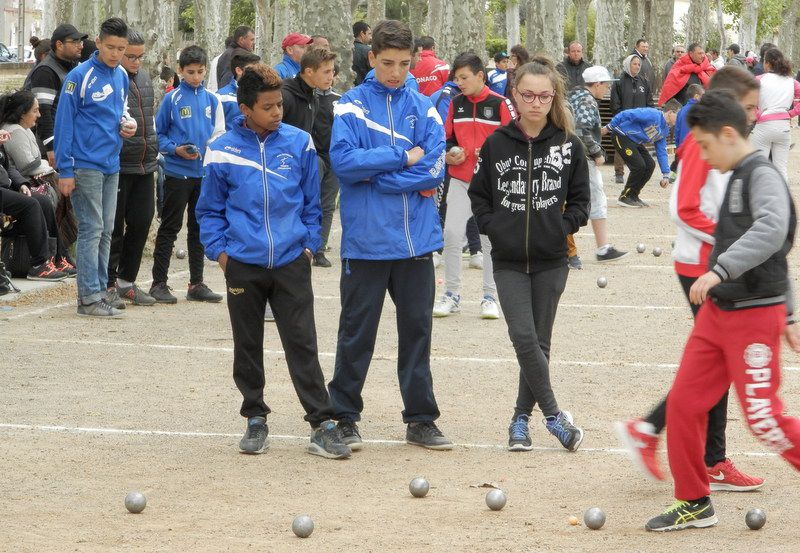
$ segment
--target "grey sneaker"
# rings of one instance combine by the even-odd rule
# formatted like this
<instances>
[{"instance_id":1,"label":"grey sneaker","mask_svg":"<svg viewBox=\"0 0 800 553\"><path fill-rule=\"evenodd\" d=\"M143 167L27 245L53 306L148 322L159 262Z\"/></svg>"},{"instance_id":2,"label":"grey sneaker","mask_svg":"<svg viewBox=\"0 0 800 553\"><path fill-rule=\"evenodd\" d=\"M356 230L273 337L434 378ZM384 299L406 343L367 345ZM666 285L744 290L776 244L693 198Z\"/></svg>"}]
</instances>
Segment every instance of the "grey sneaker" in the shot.
<instances>
[{"instance_id":1,"label":"grey sneaker","mask_svg":"<svg viewBox=\"0 0 800 553\"><path fill-rule=\"evenodd\" d=\"M177 299L171 292L171 288L166 283L162 282L160 283L155 283L154 282L148 294L155 299L157 303L168 304L177 304Z\"/></svg>"},{"instance_id":2,"label":"grey sneaker","mask_svg":"<svg viewBox=\"0 0 800 553\"><path fill-rule=\"evenodd\" d=\"M578 255L568 257L568 264L570 269L575 270L581 270L583 269L582 265L582 261Z\"/></svg>"},{"instance_id":3,"label":"grey sneaker","mask_svg":"<svg viewBox=\"0 0 800 553\"><path fill-rule=\"evenodd\" d=\"M628 252L621 251L617 250L614 246L609 246L609 247L605 254L596 254L596 259L598 263L601 263L613 261L620 259L628 255Z\"/></svg>"},{"instance_id":4,"label":"grey sneaker","mask_svg":"<svg viewBox=\"0 0 800 553\"><path fill-rule=\"evenodd\" d=\"M352 453L350 448L344 443L335 423L329 420L323 422L314 432L311 438L308 448L308 453L330 459L345 459L350 457Z\"/></svg>"},{"instance_id":5,"label":"grey sneaker","mask_svg":"<svg viewBox=\"0 0 800 553\"><path fill-rule=\"evenodd\" d=\"M453 446L452 442L448 440L433 422L420 422L418 423L409 423L407 428L406 439L406 443L436 450L451 450Z\"/></svg>"},{"instance_id":6,"label":"grey sneaker","mask_svg":"<svg viewBox=\"0 0 800 553\"><path fill-rule=\"evenodd\" d=\"M529 451L533 449L532 442L529 432L529 416L526 414L520 414L513 418L508 430L509 434L508 451Z\"/></svg>"},{"instance_id":7,"label":"grey sneaker","mask_svg":"<svg viewBox=\"0 0 800 553\"><path fill-rule=\"evenodd\" d=\"M115 286L106 291L106 301L114 308L120 310L124 310L126 306L124 302L120 297Z\"/></svg>"},{"instance_id":8,"label":"grey sneaker","mask_svg":"<svg viewBox=\"0 0 800 553\"><path fill-rule=\"evenodd\" d=\"M268 427L266 423L266 418L262 416L257 416L248 418L247 428L239 444L239 451L246 454L262 454L268 447L267 441L268 431Z\"/></svg>"},{"instance_id":9,"label":"grey sneaker","mask_svg":"<svg viewBox=\"0 0 800 553\"><path fill-rule=\"evenodd\" d=\"M202 282L198 284L189 286L186 297L188 301L193 301L213 303L218 303L222 301L222 295L213 292L206 284Z\"/></svg>"},{"instance_id":10,"label":"grey sneaker","mask_svg":"<svg viewBox=\"0 0 800 553\"><path fill-rule=\"evenodd\" d=\"M275 319L274 314L271 307L269 303L269 301L267 301L265 309L264 320L267 322L275 322Z\"/></svg>"},{"instance_id":11,"label":"grey sneaker","mask_svg":"<svg viewBox=\"0 0 800 553\"><path fill-rule=\"evenodd\" d=\"M615 175L615 183L620 184L624 184L624 175Z\"/></svg>"},{"instance_id":12,"label":"grey sneaker","mask_svg":"<svg viewBox=\"0 0 800 553\"><path fill-rule=\"evenodd\" d=\"M116 286L116 292L120 298L130 301L133 305L142 306L150 306L156 303L156 299L142 290L134 283L130 286L124 287Z\"/></svg>"},{"instance_id":13,"label":"grey sneaker","mask_svg":"<svg viewBox=\"0 0 800 553\"><path fill-rule=\"evenodd\" d=\"M581 428L574 426L572 414L567 411L560 411L557 415L546 417L543 422L550 433L558 438L563 447L572 452L576 451L580 445L584 436L584 432Z\"/></svg>"},{"instance_id":14,"label":"grey sneaker","mask_svg":"<svg viewBox=\"0 0 800 553\"><path fill-rule=\"evenodd\" d=\"M78 316L87 316L105 318L123 318L125 314L120 310L116 309L109 304L105 299L101 299L101 300L88 305L78 305L77 312Z\"/></svg>"},{"instance_id":15,"label":"grey sneaker","mask_svg":"<svg viewBox=\"0 0 800 553\"><path fill-rule=\"evenodd\" d=\"M357 424L351 421L339 421L337 425L338 430L343 443L349 447L353 451L357 451L362 448L363 444Z\"/></svg>"}]
</instances>

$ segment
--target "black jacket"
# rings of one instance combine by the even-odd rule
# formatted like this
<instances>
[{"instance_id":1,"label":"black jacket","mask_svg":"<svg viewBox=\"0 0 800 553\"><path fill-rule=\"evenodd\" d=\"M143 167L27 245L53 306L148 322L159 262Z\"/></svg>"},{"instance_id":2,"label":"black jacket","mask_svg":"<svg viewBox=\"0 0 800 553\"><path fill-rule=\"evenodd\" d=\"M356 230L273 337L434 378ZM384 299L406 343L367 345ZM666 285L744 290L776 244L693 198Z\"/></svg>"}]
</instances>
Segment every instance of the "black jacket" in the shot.
<instances>
[{"instance_id":1,"label":"black jacket","mask_svg":"<svg viewBox=\"0 0 800 553\"><path fill-rule=\"evenodd\" d=\"M0 187L19 192L22 185L29 185L29 179L21 175L5 151L4 147L0 146Z\"/></svg>"},{"instance_id":2,"label":"black jacket","mask_svg":"<svg viewBox=\"0 0 800 553\"><path fill-rule=\"evenodd\" d=\"M40 111L40 117L37 121L36 128L36 134L49 152L54 149L53 141L55 116L64 76L75 67L76 63L60 60L51 50L43 61L34 67L30 75L29 87L32 92L38 99Z\"/></svg>"},{"instance_id":3,"label":"black jacket","mask_svg":"<svg viewBox=\"0 0 800 553\"><path fill-rule=\"evenodd\" d=\"M481 234L487 234L492 244L492 259L496 270L503 269L532 273L563 266L567 263L567 236L574 233L588 222L590 195L587 159L580 139L572 133L568 135L548 123L537 138L530 139L521 131L516 122L512 122L489 135L481 149L479 161L469 187L469 194L473 212Z\"/></svg>"},{"instance_id":4,"label":"black jacket","mask_svg":"<svg viewBox=\"0 0 800 553\"><path fill-rule=\"evenodd\" d=\"M653 107L653 102L650 84L639 76L631 77L628 73L623 72L619 80L613 83L610 94L610 106L613 116L622 111L629 109L647 107Z\"/></svg>"},{"instance_id":5,"label":"black jacket","mask_svg":"<svg viewBox=\"0 0 800 553\"><path fill-rule=\"evenodd\" d=\"M217 61L217 80L218 90L226 86L233 78L230 66L231 60L233 53L238 47L237 45L226 47L226 48Z\"/></svg>"},{"instance_id":6,"label":"black jacket","mask_svg":"<svg viewBox=\"0 0 800 553\"><path fill-rule=\"evenodd\" d=\"M592 66L582 58L578 64L573 64L569 58L565 57L562 62L557 65L557 69L565 79L568 91L576 86L581 86L585 84L583 77L584 70Z\"/></svg>"},{"instance_id":7,"label":"black jacket","mask_svg":"<svg viewBox=\"0 0 800 553\"><path fill-rule=\"evenodd\" d=\"M318 155L327 156L330 148L332 130L334 106L342 96L332 89L325 91L316 91L316 95L319 103L319 109L313 124L312 136Z\"/></svg>"},{"instance_id":8,"label":"black jacket","mask_svg":"<svg viewBox=\"0 0 800 553\"><path fill-rule=\"evenodd\" d=\"M641 63L640 76L647 81L651 89L657 85L655 71L649 57L642 55L635 49L630 53L640 58Z\"/></svg>"},{"instance_id":9,"label":"black jacket","mask_svg":"<svg viewBox=\"0 0 800 553\"><path fill-rule=\"evenodd\" d=\"M295 77L284 79L281 91L283 99L283 122L303 130L309 133L312 133L314 123L319 107L319 101L312 88L303 81L299 73Z\"/></svg>"},{"instance_id":10,"label":"black jacket","mask_svg":"<svg viewBox=\"0 0 800 553\"><path fill-rule=\"evenodd\" d=\"M154 124L154 90L149 76L145 70L141 70L135 75L129 74L130 84L129 88L128 103L129 114L134 118L137 124L137 132L133 137L124 139L120 157L120 174L146 174L155 172L158 167L157 159L159 151L158 141Z\"/></svg>"},{"instance_id":11,"label":"black jacket","mask_svg":"<svg viewBox=\"0 0 800 553\"><path fill-rule=\"evenodd\" d=\"M355 74L355 78L354 83L356 86L361 84L370 70L371 68L369 63L368 54L371 50L371 46L354 40L353 57L353 61L352 68Z\"/></svg>"}]
</instances>

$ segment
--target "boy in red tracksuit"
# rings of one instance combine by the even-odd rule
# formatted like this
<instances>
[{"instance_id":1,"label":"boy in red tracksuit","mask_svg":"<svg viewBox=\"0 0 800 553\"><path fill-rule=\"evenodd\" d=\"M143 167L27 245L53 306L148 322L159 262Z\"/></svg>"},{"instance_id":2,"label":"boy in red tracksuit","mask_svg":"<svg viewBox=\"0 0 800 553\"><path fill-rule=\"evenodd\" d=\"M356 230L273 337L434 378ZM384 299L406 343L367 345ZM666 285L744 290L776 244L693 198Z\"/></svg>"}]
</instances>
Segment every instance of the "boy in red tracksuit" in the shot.
<instances>
[{"instance_id":1,"label":"boy in red tracksuit","mask_svg":"<svg viewBox=\"0 0 800 553\"><path fill-rule=\"evenodd\" d=\"M481 148L486 138L496 130L512 121L515 116L514 109L509 99L491 91L485 83L485 70L482 60L474 53L465 53L457 56L453 66L453 78L462 92L451 101L445 125L447 153L445 160L450 178L446 201L446 213L444 231L444 251L446 292L434 307L433 317L443 317L460 312L460 302L462 259L462 245L466 236L466 225L472 214L471 205L467 192ZM480 235L483 256L483 295L481 303L481 319L498 319L499 315L491 256L491 243L486 235Z\"/></svg>"},{"instance_id":2,"label":"boy in red tracksuit","mask_svg":"<svg viewBox=\"0 0 800 553\"><path fill-rule=\"evenodd\" d=\"M675 504L646 523L646 530L659 531L712 526L718 522L710 497L708 474L703 459L708 413L733 383L751 432L766 446L800 470L800 420L783 415L783 404L777 393L780 383L780 341L782 333L793 350L800 351L800 331L794 323L792 293L788 272L787 255L793 244L796 222L794 206L786 183L778 170L749 144L747 116L730 90L709 91L690 111L687 121L707 163L720 172L732 171L714 232L715 245L709 258L709 270L696 280L689 292L690 302L702 305L689 338L667 402L667 433L669 461L674 480Z\"/></svg>"},{"instance_id":3,"label":"boy in red tracksuit","mask_svg":"<svg viewBox=\"0 0 800 553\"><path fill-rule=\"evenodd\" d=\"M450 71L450 67L448 63L438 58L434 52L435 42L433 38L429 36L421 36L418 43L422 49L420 56L420 60L410 71L418 84L419 92L429 97L434 93L444 86L448 79Z\"/></svg>"}]
</instances>

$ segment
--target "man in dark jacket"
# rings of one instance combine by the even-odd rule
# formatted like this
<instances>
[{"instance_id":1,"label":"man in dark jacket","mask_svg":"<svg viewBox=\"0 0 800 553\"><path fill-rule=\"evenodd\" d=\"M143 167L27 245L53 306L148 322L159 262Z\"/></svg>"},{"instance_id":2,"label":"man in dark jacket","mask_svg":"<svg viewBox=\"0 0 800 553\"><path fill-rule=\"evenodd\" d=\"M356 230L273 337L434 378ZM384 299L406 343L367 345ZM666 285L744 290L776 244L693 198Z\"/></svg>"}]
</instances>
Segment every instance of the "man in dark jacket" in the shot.
<instances>
[{"instance_id":1,"label":"man in dark jacket","mask_svg":"<svg viewBox=\"0 0 800 553\"><path fill-rule=\"evenodd\" d=\"M56 167L53 142L55 114L64 79L69 71L75 67L80 59L83 46L83 40L89 36L81 33L70 24L61 24L54 30L51 40L51 52L35 67L30 76L30 89L37 98L41 115L37 122L36 129L36 135L45 147L50 165Z\"/></svg>"},{"instance_id":2,"label":"man in dark jacket","mask_svg":"<svg viewBox=\"0 0 800 553\"><path fill-rule=\"evenodd\" d=\"M108 288L110 294L114 294L136 305L154 305L155 299L137 286L135 282L154 213L154 178L158 163L158 140L154 125L154 91L148 72L140 69L145 51L145 41L140 33L131 29L128 35L128 46L121 62L129 77L128 107L130 116L136 120L137 130L135 135L124 140L120 156L120 170L115 220L110 251L108 273Z\"/></svg>"},{"instance_id":3,"label":"man in dark jacket","mask_svg":"<svg viewBox=\"0 0 800 553\"><path fill-rule=\"evenodd\" d=\"M641 77L649 83L651 90L655 89L657 87L655 71L648 56L649 50L649 43L644 39L638 39L632 54L638 57L641 62Z\"/></svg>"},{"instance_id":4,"label":"man in dark jacket","mask_svg":"<svg viewBox=\"0 0 800 553\"><path fill-rule=\"evenodd\" d=\"M371 68L368 57L371 48L372 32L370 27L365 21L358 21L353 26L354 43L352 68L355 74L354 84L357 86L361 84Z\"/></svg>"},{"instance_id":5,"label":"man in dark jacket","mask_svg":"<svg viewBox=\"0 0 800 553\"><path fill-rule=\"evenodd\" d=\"M223 54L218 58L216 71L217 79L217 90L226 86L234 77L231 71L230 64L233 53L237 48L241 48L250 52L254 51L255 41L255 35L253 29L247 26L240 26L235 29L233 37L233 44L227 47Z\"/></svg>"},{"instance_id":6,"label":"man in dark jacket","mask_svg":"<svg viewBox=\"0 0 800 553\"><path fill-rule=\"evenodd\" d=\"M568 54L561 63L556 66L558 70L564 77L569 90L577 86L584 86L584 81L582 75L585 70L592 66L583 59L583 47L579 42L575 41L568 46Z\"/></svg>"},{"instance_id":7,"label":"man in dark jacket","mask_svg":"<svg viewBox=\"0 0 800 553\"><path fill-rule=\"evenodd\" d=\"M654 107L650 85L641 75L641 58L632 53L623 62L623 70L619 80L615 82L611 88L610 99L610 107L613 116L625 110L646 107ZM615 183L624 184L624 172L625 164L622 156L615 151L614 163L615 175Z\"/></svg>"}]
</instances>

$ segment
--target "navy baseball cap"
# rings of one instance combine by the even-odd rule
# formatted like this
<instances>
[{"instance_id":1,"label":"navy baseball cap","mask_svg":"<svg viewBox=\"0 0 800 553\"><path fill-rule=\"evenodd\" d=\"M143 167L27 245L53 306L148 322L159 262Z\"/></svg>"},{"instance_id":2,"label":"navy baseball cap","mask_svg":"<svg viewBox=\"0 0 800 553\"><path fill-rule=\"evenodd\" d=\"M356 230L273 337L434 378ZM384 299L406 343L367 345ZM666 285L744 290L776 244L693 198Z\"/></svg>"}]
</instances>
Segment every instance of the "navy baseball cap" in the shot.
<instances>
[{"instance_id":1,"label":"navy baseball cap","mask_svg":"<svg viewBox=\"0 0 800 553\"><path fill-rule=\"evenodd\" d=\"M499 62L505 59L509 59L509 55L505 51L501 51L494 55L494 59L495 63Z\"/></svg>"},{"instance_id":2,"label":"navy baseball cap","mask_svg":"<svg viewBox=\"0 0 800 553\"><path fill-rule=\"evenodd\" d=\"M64 42L67 40L84 40L88 38L88 35L80 32L71 24L61 24L53 32L51 39L52 44L55 49L55 42L58 41Z\"/></svg>"}]
</instances>

